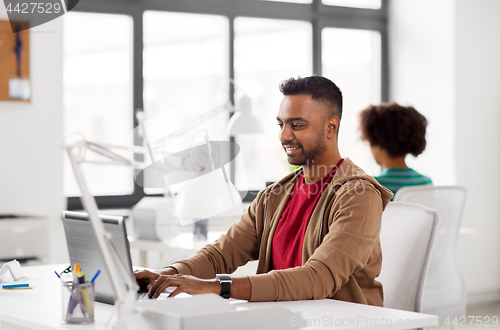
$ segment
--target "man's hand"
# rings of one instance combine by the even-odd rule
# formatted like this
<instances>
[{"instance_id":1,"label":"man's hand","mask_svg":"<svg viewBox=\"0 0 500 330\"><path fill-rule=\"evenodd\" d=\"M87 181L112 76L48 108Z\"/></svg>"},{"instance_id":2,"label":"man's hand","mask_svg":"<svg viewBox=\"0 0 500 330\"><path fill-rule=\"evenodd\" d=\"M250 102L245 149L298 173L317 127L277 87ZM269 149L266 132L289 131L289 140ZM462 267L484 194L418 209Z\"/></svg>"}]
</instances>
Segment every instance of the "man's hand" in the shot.
<instances>
[{"instance_id":1,"label":"man's hand","mask_svg":"<svg viewBox=\"0 0 500 330\"><path fill-rule=\"evenodd\" d=\"M173 267L167 267L163 269L156 271L150 271L145 269L133 271L137 282L140 287L141 291L149 291L154 283L160 276L165 275L173 275L178 273Z\"/></svg>"},{"instance_id":2,"label":"man's hand","mask_svg":"<svg viewBox=\"0 0 500 330\"><path fill-rule=\"evenodd\" d=\"M135 277L137 282L144 291L148 290L148 296L151 298L156 298L169 287L177 287L168 297L173 297L182 292L190 294L214 293L220 296L221 290L221 285L215 278L206 280L187 275L178 275L176 270L170 266L158 271L140 270L135 271ZM231 286L231 297L238 299L250 300L251 292L251 284L248 277L243 277L239 278L233 278L233 282Z\"/></svg>"},{"instance_id":3,"label":"man's hand","mask_svg":"<svg viewBox=\"0 0 500 330\"><path fill-rule=\"evenodd\" d=\"M205 280L189 275L179 275L162 275L158 276L155 282L151 287L148 294L149 298L158 298L159 295L169 287L177 287L169 296L169 298L177 295L182 292L190 294L214 293L219 295L221 290L221 285L214 279Z\"/></svg>"}]
</instances>

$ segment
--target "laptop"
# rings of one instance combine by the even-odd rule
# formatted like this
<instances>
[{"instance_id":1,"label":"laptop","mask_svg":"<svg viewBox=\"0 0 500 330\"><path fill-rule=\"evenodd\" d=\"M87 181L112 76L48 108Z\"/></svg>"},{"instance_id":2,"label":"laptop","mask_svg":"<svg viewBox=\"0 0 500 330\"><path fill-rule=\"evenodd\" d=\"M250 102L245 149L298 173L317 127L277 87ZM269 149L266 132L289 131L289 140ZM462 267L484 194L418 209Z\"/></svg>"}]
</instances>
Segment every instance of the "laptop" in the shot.
<instances>
[{"instance_id":1,"label":"laptop","mask_svg":"<svg viewBox=\"0 0 500 330\"><path fill-rule=\"evenodd\" d=\"M113 287L111 282L109 276L90 222L88 213L83 212L63 211L63 222L71 266L78 262L88 279L94 275L99 269L101 272L94 285L96 301L110 304L114 304L115 298ZM129 243L127 235L124 217L120 216L102 215L98 216L103 222L106 232L110 233L118 254L131 275L133 274ZM148 299L146 292L139 292L138 299L143 300ZM158 299L163 299L167 297L169 293L162 293ZM122 274L125 274L125 270L123 270Z\"/></svg>"}]
</instances>

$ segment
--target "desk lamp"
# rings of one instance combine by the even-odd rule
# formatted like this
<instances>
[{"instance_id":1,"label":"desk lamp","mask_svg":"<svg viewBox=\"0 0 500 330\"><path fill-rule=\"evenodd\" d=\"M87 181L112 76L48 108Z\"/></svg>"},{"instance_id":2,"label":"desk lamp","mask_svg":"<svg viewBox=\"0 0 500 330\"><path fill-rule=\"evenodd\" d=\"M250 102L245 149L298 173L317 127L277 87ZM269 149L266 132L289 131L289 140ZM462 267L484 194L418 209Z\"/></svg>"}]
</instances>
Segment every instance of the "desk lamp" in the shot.
<instances>
[{"instance_id":1,"label":"desk lamp","mask_svg":"<svg viewBox=\"0 0 500 330\"><path fill-rule=\"evenodd\" d=\"M140 121L147 147L147 151L152 158L153 164L147 165L141 162L131 160L112 150L113 146L106 146L88 141L80 134L65 139L64 147L70 160L72 168L81 191L81 198L83 207L88 213L93 230L115 292L115 309L118 321L115 327L121 329L127 329L127 318L138 312L135 303L138 286L133 275L122 277L120 270L120 263L117 258L110 234L106 232L101 220L98 216L98 205L89 190L81 167L82 163L97 163L130 166L135 169L143 171L148 168L165 173L176 171L180 168L171 164L169 157L191 157L205 148L201 146L195 146L193 150L186 150L176 154L168 156L159 161L155 161L150 145L147 140L142 119ZM206 148L208 152L211 167L202 166L195 160L191 165L193 170L197 168L199 173L195 174L188 183L185 195L189 196L188 190L200 193L200 183L213 185L214 179L220 183L212 187L217 191L216 197L226 195L233 205L241 204L241 197L232 183L228 179L223 166L227 164L228 157L213 157L218 150L226 150L221 143L229 143L225 141L216 142L209 141L207 136ZM180 214L190 217L207 218L214 215L213 212L221 212L215 206L221 206L216 203L210 205L205 203L204 207L213 207L207 214L203 215L199 212L202 208L198 206L196 214L192 213L190 204L182 201L194 200L192 194L190 198L181 199L180 206ZM105 162L90 161L87 157L89 151L99 154L109 160ZM247 102L242 115L232 121L231 126L235 125L240 120L245 120L249 115L249 102ZM222 108L212 112L201 120L205 121L226 109ZM228 133L237 134L238 130L229 128ZM207 168L211 169L207 174L203 173ZM181 128L182 132L191 128ZM182 209L187 209L186 213L182 213ZM221 174L224 179L221 184ZM178 131L172 135L179 135ZM122 148L115 146L116 150ZM217 170L222 171L218 175Z\"/></svg>"},{"instance_id":2,"label":"desk lamp","mask_svg":"<svg viewBox=\"0 0 500 330\"><path fill-rule=\"evenodd\" d=\"M112 241L110 234L106 232L103 224L98 215L98 207L94 197L90 194L81 166L84 163L97 163L130 166L137 169L144 169L146 164L139 162L130 160L123 156L112 150L112 147L100 145L92 142L86 141L82 135L74 135L65 139L64 147L70 160L76 179L81 191L81 198L84 209L88 212L91 225L93 230L115 294L115 310L117 317L116 329L128 329L128 322L129 318L144 310L148 311L148 313L155 313L145 306L142 308L136 304L136 297L138 286L133 275L123 265L125 264L121 260ZM105 157L108 161L97 162L88 160L89 151ZM158 168L160 171L178 169L174 166L164 166L169 163L164 159L162 166ZM128 276L121 276L124 271ZM183 156L190 153L186 151ZM206 145L210 146L212 142L210 142ZM155 166L159 164L154 163Z\"/></svg>"},{"instance_id":3,"label":"desk lamp","mask_svg":"<svg viewBox=\"0 0 500 330\"><path fill-rule=\"evenodd\" d=\"M137 111L137 118L140 125L135 129L140 129L138 133L142 133L153 167L137 173L136 177L149 177L156 178L155 182L147 182L143 179L135 182L145 187L159 187L167 189L167 186L182 182L187 182L175 198L174 202L176 206L178 216L182 225L205 219L224 213L224 216L241 215L243 211L241 196L235 186L228 178L225 168L238 154L240 149L236 143L225 141L209 141L207 130L200 130L205 132L205 143L160 159L156 160L152 151L152 145L162 141L171 141L196 128L195 124L186 125L175 131L158 139L152 143L149 139L145 125L146 120L142 111ZM216 107L199 117L200 123L204 123L221 113L225 111L235 112L226 126L226 135L230 137L242 134L250 134L259 133L263 131L258 119L251 113L251 101L249 97L243 95L236 109L231 103ZM197 159L198 171L164 171L165 175L158 175L156 168L163 162L175 163L168 158L185 159L187 154ZM219 198L207 198L207 189L210 189L210 196ZM231 147L234 151L234 155L228 154ZM199 160L205 158L205 162ZM169 190L168 195L172 197ZM154 117L149 119L154 121Z\"/></svg>"},{"instance_id":4,"label":"desk lamp","mask_svg":"<svg viewBox=\"0 0 500 330\"><path fill-rule=\"evenodd\" d=\"M70 160L76 179L81 191L81 199L84 209L88 212L90 221L110 279L112 284L115 295L115 310L117 311L118 323L123 322L132 312L138 286L132 274L122 278L120 270L120 265L115 258L118 254L113 255L114 247L111 239L111 235L105 231L104 225L98 216L98 208L95 199L89 191L83 172L80 167L81 163L89 162L86 157L88 151L92 151L105 157L110 160L109 164L118 164L136 167L141 167L139 165L116 153L107 148L101 146L87 141L80 135L74 135L65 139L64 147ZM126 329L126 324L117 324L117 328L122 328ZM124 273L128 274L129 270Z\"/></svg>"}]
</instances>

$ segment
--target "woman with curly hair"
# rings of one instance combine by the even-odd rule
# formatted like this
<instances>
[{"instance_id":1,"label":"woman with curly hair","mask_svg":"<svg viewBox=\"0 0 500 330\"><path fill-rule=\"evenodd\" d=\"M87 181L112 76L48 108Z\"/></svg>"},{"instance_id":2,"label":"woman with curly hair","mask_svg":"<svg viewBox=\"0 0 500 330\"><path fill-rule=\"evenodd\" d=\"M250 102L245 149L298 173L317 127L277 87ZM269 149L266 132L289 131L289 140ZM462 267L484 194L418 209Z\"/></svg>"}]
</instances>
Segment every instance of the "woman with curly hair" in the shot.
<instances>
[{"instance_id":1,"label":"woman with curly hair","mask_svg":"<svg viewBox=\"0 0 500 330\"><path fill-rule=\"evenodd\" d=\"M395 194L400 187L432 184L431 179L417 172L406 165L405 158L408 153L417 156L425 150L426 144L425 134L426 134L427 121L425 117L412 107L404 107L394 103L383 103L377 106L372 105L362 111L360 115L360 120L361 140L369 142L373 156L378 165L382 166L382 173L376 179Z\"/></svg>"}]
</instances>

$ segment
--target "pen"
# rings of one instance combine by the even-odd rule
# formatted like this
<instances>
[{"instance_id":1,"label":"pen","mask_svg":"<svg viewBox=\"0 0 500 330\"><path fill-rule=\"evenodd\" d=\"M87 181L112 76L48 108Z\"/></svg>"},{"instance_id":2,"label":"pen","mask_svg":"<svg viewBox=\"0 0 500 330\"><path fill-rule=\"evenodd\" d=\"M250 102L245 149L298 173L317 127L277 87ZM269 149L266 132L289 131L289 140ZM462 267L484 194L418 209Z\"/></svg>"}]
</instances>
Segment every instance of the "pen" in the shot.
<instances>
[{"instance_id":1,"label":"pen","mask_svg":"<svg viewBox=\"0 0 500 330\"><path fill-rule=\"evenodd\" d=\"M55 270L54 272L56 275L65 286L71 294L71 291L67 285L67 284L60 276Z\"/></svg>"},{"instance_id":2,"label":"pen","mask_svg":"<svg viewBox=\"0 0 500 330\"><path fill-rule=\"evenodd\" d=\"M97 277L100 273L100 270L97 270L96 274L93 276L89 283L93 283Z\"/></svg>"},{"instance_id":3,"label":"pen","mask_svg":"<svg viewBox=\"0 0 500 330\"><path fill-rule=\"evenodd\" d=\"M5 287L2 289L7 290L13 290L28 289L32 289L35 287L33 286L24 286L22 287Z\"/></svg>"},{"instance_id":4,"label":"pen","mask_svg":"<svg viewBox=\"0 0 500 330\"><path fill-rule=\"evenodd\" d=\"M29 286L29 284L27 283L11 283L13 284L8 284L0 285L3 289L7 289L22 288L28 288Z\"/></svg>"},{"instance_id":5,"label":"pen","mask_svg":"<svg viewBox=\"0 0 500 330\"><path fill-rule=\"evenodd\" d=\"M69 291L70 295L70 300L68 308L68 314L72 314L77 304L78 303L76 297L75 299L74 294L68 285L69 284L65 282L55 270L54 272L56 275L67 289Z\"/></svg>"},{"instance_id":6,"label":"pen","mask_svg":"<svg viewBox=\"0 0 500 330\"><path fill-rule=\"evenodd\" d=\"M79 263L75 263L74 267L73 268L73 274L72 272L73 278L73 283L78 283L77 275L76 275L80 270L80 265Z\"/></svg>"},{"instance_id":7,"label":"pen","mask_svg":"<svg viewBox=\"0 0 500 330\"><path fill-rule=\"evenodd\" d=\"M91 317L93 314L93 310L91 301L88 292L87 288L83 288L85 289L80 289L80 292L82 296L84 303L89 314ZM79 283L81 284L85 284L86 283L85 278L85 274L80 270L76 275Z\"/></svg>"},{"instance_id":8,"label":"pen","mask_svg":"<svg viewBox=\"0 0 500 330\"><path fill-rule=\"evenodd\" d=\"M75 263L74 272L74 274L77 274L80 270L80 265L79 263Z\"/></svg>"}]
</instances>

